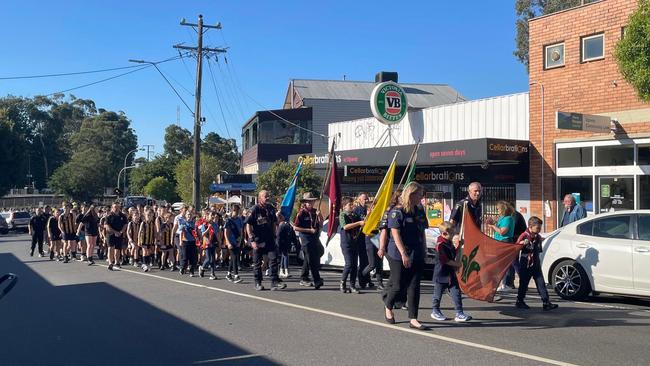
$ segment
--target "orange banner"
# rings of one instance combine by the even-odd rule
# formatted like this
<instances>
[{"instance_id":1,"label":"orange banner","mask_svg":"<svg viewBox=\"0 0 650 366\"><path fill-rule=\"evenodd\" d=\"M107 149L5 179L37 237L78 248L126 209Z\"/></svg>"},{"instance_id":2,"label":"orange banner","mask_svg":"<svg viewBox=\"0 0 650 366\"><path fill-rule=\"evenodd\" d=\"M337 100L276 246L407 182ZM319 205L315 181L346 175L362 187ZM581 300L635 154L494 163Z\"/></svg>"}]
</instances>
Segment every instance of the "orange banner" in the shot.
<instances>
[{"instance_id":1,"label":"orange banner","mask_svg":"<svg viewBox=\"0 0 650 366\"><path fill-rule=\"evenodd\" d=\"M517 256L523 246L510 243L506 243L495 240L483 234L474 222L466 208L463 215L464 243L461 260L462 266L457 272L457 276L462 292L474 299L486 301L492 301L500 282Z\"/></svg>"}]
</instances>

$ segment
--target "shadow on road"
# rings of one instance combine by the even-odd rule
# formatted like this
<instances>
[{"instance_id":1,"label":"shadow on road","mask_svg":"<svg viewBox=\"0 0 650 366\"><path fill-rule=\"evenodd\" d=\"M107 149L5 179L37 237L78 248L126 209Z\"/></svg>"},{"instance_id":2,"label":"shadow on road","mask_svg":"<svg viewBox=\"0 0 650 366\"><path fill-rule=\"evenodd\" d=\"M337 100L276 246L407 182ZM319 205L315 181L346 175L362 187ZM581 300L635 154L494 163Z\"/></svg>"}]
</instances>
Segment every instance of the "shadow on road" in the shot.
<instances>
[{"instance_id":1,"label":"shadow on road","mask_svg":"<svg viewBox=\"0 0 650 366\"><path fill-rule=\"evenodd\" d=\"M0 349L0 363L7 366L20 365L118 365L122 364L161 365L278 365L262 355L255 355L224 339L215 336L169 313L105 283L93 283L54 287L11 254L0 254L0 273L13 272L19 276L19 282L12 292L0 301L0 331L2 342ZM187 313L195 311L188 302Z\"/></svg>"}]
</instances>

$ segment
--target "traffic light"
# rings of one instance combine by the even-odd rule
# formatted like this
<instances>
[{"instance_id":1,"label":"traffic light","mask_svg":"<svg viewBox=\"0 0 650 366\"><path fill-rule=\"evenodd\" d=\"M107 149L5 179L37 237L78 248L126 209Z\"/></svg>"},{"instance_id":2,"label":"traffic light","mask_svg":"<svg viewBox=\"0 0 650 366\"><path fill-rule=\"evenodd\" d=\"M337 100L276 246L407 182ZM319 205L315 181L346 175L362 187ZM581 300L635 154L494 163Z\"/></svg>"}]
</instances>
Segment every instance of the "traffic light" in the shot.
<instances>
[{"instance_id":1,"label":"traffic light","mask_svg":"<svg viewBox=\"0 0 650 366\"><path fill-rule=\"evenodd\" d=\"M117 196L121 196L123 194L122 190L118 189L120 188L116 188L115 187L114 192Z\"/></svg>"}]
</instances>

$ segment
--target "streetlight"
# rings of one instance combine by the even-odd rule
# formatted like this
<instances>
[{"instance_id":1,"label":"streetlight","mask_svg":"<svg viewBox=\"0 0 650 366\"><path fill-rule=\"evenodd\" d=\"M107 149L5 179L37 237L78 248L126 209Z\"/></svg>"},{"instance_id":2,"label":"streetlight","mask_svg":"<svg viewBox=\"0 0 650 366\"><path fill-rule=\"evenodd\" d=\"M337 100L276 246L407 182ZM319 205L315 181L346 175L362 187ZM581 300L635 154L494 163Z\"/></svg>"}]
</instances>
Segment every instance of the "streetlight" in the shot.
<instances>
[{"instance_id":1,"label":"streetlight","mask_svg":"<svg viewBox=\"0 0 650 366\"><path fill-rule=\"evenodd\" d=\"M127 160L129 155L135 152L139 151L143 151L146 149L142 148L137 148L132 150L127 153L124 159L124 166L123 170L126 170L127 166ZM125 176L124 187L124 192L126 192L126 189L127 181ZM119 188L119 173L118 176L118 181L117 188Z\"/></svg>"},{"instance_id":2,"label":"streetlight","mask_svg":"<svg viewBox=\"0 0 650 366\"><path fill-rule=\"evenodd\" d=\"M126 167L128 166L123 167L120 171L119 171L117 179L117 186L119 189L120 179L121 175L123 171L130 169L139 167L139 164L135 164L131 166ZM124 193L125 195L125 192Z\"/></svg>"}]
</instances>

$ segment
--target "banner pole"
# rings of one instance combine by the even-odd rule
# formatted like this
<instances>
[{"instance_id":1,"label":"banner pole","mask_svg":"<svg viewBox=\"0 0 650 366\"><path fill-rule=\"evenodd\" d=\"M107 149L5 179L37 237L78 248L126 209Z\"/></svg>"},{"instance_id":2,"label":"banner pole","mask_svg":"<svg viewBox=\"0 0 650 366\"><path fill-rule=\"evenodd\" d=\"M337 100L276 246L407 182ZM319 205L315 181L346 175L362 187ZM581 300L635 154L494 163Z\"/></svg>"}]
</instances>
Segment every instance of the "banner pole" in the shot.
<instances>
[{"instance_id":1,"label":"banner pole","mask_svg":"<svg viewBox=\"0 0 650 366\"><path fill-rule=\"evenodd\" d=\"M418 140L418 142L414 148L408 161L402 176L398 184L397 189L398 190L399 190L404 182L404 181L410 170L410 168L413 163L413 162L417 160L417 152L419 149L420 143Z\"/></svg>"},{"instance_id":2,"label":"banner pole","mask_svg":"<svg viewBox=\"0 0 650 366\"><path fill-rule=\"evenodd\" d=\"M333 139L331 150L328 153L328 164L327 164L325 176L323 180L321 191L320 196L319 194L318 204L316 207L320 213L320 209L324 192L325 186L329 178L329 174L331 173L331 168L333 164L332 159L335 158L334 155L334 150L336 142L336 135ZM336 174L336 172L333 173Z\"/></svg>"}]
</instances>

